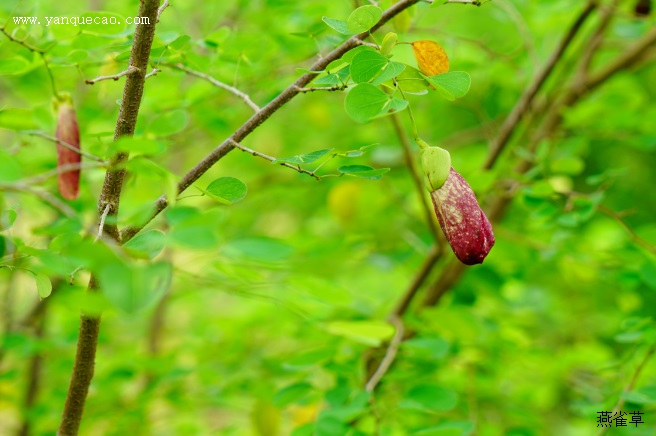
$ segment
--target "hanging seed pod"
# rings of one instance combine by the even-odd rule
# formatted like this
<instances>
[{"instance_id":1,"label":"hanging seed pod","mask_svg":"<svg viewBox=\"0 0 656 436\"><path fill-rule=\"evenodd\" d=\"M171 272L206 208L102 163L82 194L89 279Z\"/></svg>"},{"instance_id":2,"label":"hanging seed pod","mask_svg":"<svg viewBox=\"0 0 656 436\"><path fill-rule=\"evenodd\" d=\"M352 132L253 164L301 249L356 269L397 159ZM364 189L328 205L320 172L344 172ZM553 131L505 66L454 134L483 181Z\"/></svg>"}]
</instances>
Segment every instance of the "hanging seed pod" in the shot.
<instances>
[{"instance_id":1,"label":"hanging seed pod","mask_svg":"<svg viewBox=\"0 0 656 436\"><path fill-rule=\"evenodd\" d=\"M72 148L80 150L80 143L79 128L70 96L65 96L54 102L58 117L57 122L56 138L66 144L57 143L57 167L60 168L72 164L79 164L81 161L81 155ZM75 200L78 196L80 172L79 168L64 171L59 173L58 178L58 184L60 193L62 197L68 200Z\"/></svg>"},{"instance_id":2,"label":"hanging seed pod","mask_svg":"<svg viewBox=\"0 0 656 436\"><path fill-rule=\"evenodd\" d=\"M451 168L448 177L443 185L431 193L431 197L439 223L456 257L465 265L481 264L494 245L495 241L491 225L478 203L474 193L469 185L463 177Z\"/></svg>"}]
</instances>

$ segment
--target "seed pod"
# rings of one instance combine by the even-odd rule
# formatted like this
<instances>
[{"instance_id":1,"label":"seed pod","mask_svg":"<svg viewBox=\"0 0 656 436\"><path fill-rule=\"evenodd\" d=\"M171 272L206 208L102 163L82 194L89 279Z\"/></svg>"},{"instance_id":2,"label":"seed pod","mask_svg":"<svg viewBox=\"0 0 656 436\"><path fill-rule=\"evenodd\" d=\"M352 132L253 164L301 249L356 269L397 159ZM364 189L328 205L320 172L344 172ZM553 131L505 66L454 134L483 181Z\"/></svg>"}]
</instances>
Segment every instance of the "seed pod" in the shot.
<instances>
[{"instance_id":1,"label":"seed pod","mask_svg":"<svg viewBox=\"0 0 656 436\"><path fill-rule=\"evenodd\" d=\"M79 150L80 146L79 128L72 103L70 97L65 97L55 102L58 117L56 135L57 139L69 145L69 147L57 142L57 162L58 168L71 164L79 164L81 161L81 155L75 151L70 149L70 146ZM58 174L58 185L61 196L69 201L78 198L80 169L72 169Z\"/></svg>"},{"instance_id":2,"label":"seed pod","mask_svg":"<svg viewBox=\"0 0 656 436\"><path fill-rule=\"evenodd\" d=\"M451 167L451 160L449 152L442 148L428 146L421 138L416 141L422 146L421 155L422 167L424 171L426 187L430 193L443 186L449 176Z\"/></svg>"},{"instance_id":3,"label":"seed pod","mask_svg":"<svg viewBox=\"0 0 656 436\"><path fill-rule=\"evenodd\" d=\"M471 265L482 263L494 244L495 240L491 225L478 203L472 189L463 177L452 168L446 181L439 189L432 192L431 196L439 223L456 257L464 264Z\"/></svg>"}]
</instances>

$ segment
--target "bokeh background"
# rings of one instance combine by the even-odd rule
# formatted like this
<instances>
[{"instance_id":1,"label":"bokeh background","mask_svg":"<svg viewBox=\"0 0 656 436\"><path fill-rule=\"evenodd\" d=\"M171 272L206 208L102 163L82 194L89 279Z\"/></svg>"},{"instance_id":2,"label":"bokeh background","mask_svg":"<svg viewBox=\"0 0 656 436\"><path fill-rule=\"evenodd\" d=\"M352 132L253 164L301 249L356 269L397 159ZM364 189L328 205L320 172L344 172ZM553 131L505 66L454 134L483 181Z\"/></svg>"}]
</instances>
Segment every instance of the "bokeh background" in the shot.
<instances>
[{"instance_id":1,"label":"bokeh background","mask_svg":"<svg viewBox=\"0 0 656 436\"><path fill-rule=\"evenodd\" d=\"M478 7L453 3L435 7L423 2L375 34L379 41L387 31L397 31L400 41L433 40L445 47L453 71L469 71L473 83L466 97L449 103L434 92L409 98L421 137L452 152L453 166L467 179L485 208L504 195L512 199L494 227L497 243L483 265L463 268L436 306L424 307L421 300L455 265L447 245L403 320L413 335L401 344L396 360L371 398L364 390L367 360L382 354L393 330L386 320L431 251L434 240L398 138L388 117L358 125L343 112L344 91L300 94L245 140L243 145L279 158L332 147L341 153L376 143L359 158L336 158L322 167L323 174L335 174L339 165L360 164L392 169L379 181L344 176L315 179L236 150L223 159L197 182L202 188L221 175L239 178L249 186L245 200L230 206L220 205L193 189L149 227L166 233L166 246L156 259L173 264L173 282L165 295L135 314L124 314L100 295L84 296L89 274L64 263L55 254L62 235L94 233L96 205L105 170L84 169L74 219L65 219L34 195L1 189L3 256L0 261L0 434L18 434L27 422L30 435L54 434L60 418L75 353L80 310L103 312L96 369L80 433L91 435L158 434L293 435L587 435L596 434L599 412L610 411L624 397L624 410L644 412L642 425L610 429L609 434L649 435L656 430L656 362L648 359L656 339L653 317L656 304L656 177L656 70L653 50L562 111L562 122L533 149L526 149L545 114L538 110L520 125L494 168L481 171L490 145L508 113L585 5L583 1L492 0ZM232 94L163 64L177 61L241 89L261 106L272 99L316 60L345 39L322 23L321 16L344 19L361 1L310 2L294 0L198 2L173 1L158 23L151 61L163 71L147 80L136 135L164 144L150 159L179 177L251 116L252 110ZM85 85L84 80L125 70L134 26L13 25L13 16L80 16L84 13L135 16L137 1L59 1L0 0L0 23L14 35L44 49L58 89L72 93L85 151L104 157L113 136L124 80ZM40 56L0 34L0 180L14 182L55 168L55 144L20 132L31 128L54 135L51 83ZM633 1L623 1L617 9L591 65L593 72L604 67L654 26L653 16L636 16ZM140 162L126 181L119 219L121 226L139 221L146 207L171 185L158 167ZM577 66L601 17L597 11L588 19L536 99L536 107L551 102L576 80ZM54 294L40 302L32 270L52 276ZM416 65L409 44L394 48L394 60ZM28 404L36 357L39 385ZM57 195L56 180L50 178L39 187ZM531 168L522 175L513 169L526 158ZM400 113L408 138L412 135L406 113Z\"/></svg>"}]
</instances>

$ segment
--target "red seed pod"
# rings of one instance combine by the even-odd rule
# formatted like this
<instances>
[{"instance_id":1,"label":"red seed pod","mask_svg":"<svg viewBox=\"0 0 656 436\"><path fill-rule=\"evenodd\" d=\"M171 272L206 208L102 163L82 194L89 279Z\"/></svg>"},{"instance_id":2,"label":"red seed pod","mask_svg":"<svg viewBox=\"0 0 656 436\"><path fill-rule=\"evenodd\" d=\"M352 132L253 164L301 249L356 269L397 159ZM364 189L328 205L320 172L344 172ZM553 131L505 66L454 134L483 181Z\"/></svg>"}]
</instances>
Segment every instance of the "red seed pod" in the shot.
<instances>
[{"instance_id":1,"label":"red seed pod","mask_svg":"<svg viewBox=\"0 0 656 436\"><path fill-rule=\"evenodd\" d=\"M65 99L56 103L58 115L56 138L61 141L79 150L80 146L79 128L72 103L70 99ZM67 200L73 200L78 197L80 169L72 169L58 174L58 182L60 194ZM58 168L70 164L79 164L81 161L81 155L75 151L64 145L57 143L57 162Z\"/></svg>"},{"instance_id":2,"label":"red seed pod","mask_svg":"<svg viewBox=\"0 0 656 436\"><path fill-rule=\"evenodd\" d=\"M491 225L478 203L472 189L463 177L451 167L448 178L442 187L432 192L431 196L440 225L452 249L459 260L466 265L472 265L482 263L494 244L495 240Z\"/></svg>"}]
</instances>

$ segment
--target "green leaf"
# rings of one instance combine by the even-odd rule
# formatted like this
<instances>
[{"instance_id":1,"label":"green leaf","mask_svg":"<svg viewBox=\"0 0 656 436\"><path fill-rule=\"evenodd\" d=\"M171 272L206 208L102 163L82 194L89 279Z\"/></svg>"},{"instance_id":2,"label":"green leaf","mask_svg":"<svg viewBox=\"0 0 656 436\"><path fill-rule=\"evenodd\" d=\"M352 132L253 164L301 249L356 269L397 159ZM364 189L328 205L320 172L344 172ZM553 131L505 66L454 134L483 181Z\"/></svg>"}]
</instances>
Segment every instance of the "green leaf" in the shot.
<instances>
[{"instance_id":1,"label":"green leaf","mask_svg":"<svg viewBox=\"0 0 656 436\"><path fill-rule=\"evenodd\" d=\"M350 32L347 22L337 19L330 18L325 16L321 18L327 25L336 31L342 34L347 35L351 35L358 32Z\"/></svg>"},{"instance_id":2,"label":"green leaf","mask_svg":"<svg viewBox=\"0 0 656 436\"><path fill-rule=\"evenodd\" d=\"M17 212L13 209L8 209L0 212L0 231L4 231L10 229L13 225L17 217Z\"/></svg>"},{"instance_id":3,"label":"green leaf","mask_svg":"<svg viewBox=\"0 0 656 436\"><path fill-rule=\"evenodd\" d=\"M365 51L371 51L376 52L376 50L372 47L364 45L360 45L348 51L343 55L341 59L347 63L351 63L354 57L358 54Z\"/></svg>"},{"instance_id":4,"label":"green leaf","mask_svg":"<svg viewBox=\"0 0 656 436\"><path fill-rule=\"evenodd\" d=\"M449 72L432 76L423 76L430 84L434 86L441 95L448 100L452 100L465 96L469 90L471 83L471 79L469 73L458 71L453 72Z\"/></svg>"},{"instance_id":5,"label":"green leaf","mask_svg":"<svg viewBox=\"0 0 656 436\"><path fill-rule=\"evenodd\" d=\"M283 407L290 404L299 402L309 395L314 390L313 386L306 382L301 382L289 386L277 392L274 397L273 400L274 405L278 407Z\"/></svg>"},{"instance_id":6,"label":"green leaf","mask_svg":"<svg viewBox=\"0 0 656 436\"><path fill-rule=\"evenodd\" d=\"M383 108L379 114L374 118L378 118L386 116L392 113L398 112L406 109L408 105L408 101L398 98L392 98Z\"/></svg>"},{"instance_id":7,"label":"green leaf","mask_svg":"<svg viewBox=\"0 0 656 436\"><path fill-rule=\"evenodd\" d=\"M381 84L392 79L396 77L404 71L407 65L397 62L389 62L385 68L374 80L371 84L377 85Z\"/></svg>"},{"instance_id":8,"label":"green leaf","mask_svg":"<svg viewBox=\"0 0 656 436\"><path fill-rule=\"evenodd\" d=\"M551 172L554 173L572 175L578 175L585 169L585 163L581 158L574 156L556 159L550 161L548 165Z\"/></svg>"},{"instance_id":9,"label":"green leaf","mask_svg":"<svg viewBox=\"0 0 656 436\"><path fill-rule=\"evenodd\" d=\"M356 83L360 83L367 82L374 78L389 62L388 58L374 51L363 51L355 56L352 61L350 71L352 79Z\"/></svg>"},{"instance_id":10,"label":"green leaf","mask_svg":"<svg viewBox=\"0 0 656 436\"><path fill-rule=\"evenodd\" d=\"M32 68L32 64L28 60L21 56L16 55L8 58L0 59L0 76L7 75L18 75L22 74L26 72Z\"/></svg>"},{"instance_id":11,"label":"green leaf","mask_svg":"<svg viewBox=\"0 0 656 436\"><path fill-rule=\"evenodd\" d=\"M439 338L413 338L403 342L402 348L406 350L412 354L432 359L437 359L445 357L447 355L449 348L449 343L443 339Z\"/></svg>"},{"instance_id":12,"label":"green leaf","mask_svg":"<svg viewBox=\"0 0 656 436\"><path fill-rule=\"evenodd\" d=\"M169 263L157 263L145 265L134 264L128 265L121 262L113 262L103 267L98 274L102 291L107 298L115 307L128 314L133 314L153 304L162 297L170 285L173 269Z\"/></svg>"},{"instance_id":13,"label":"green leaf","mask_svg":"<svg viewBox=\"0 0 656 436\"><path fill-rule=\"evenodd\" d=\"M42 299L46 298L51 295L52 289L52 284L48 276L44 274L40 273L35 273L35 279L39 296Z\"/></svg>"},{"instance_id":14,"label":"green leaf","mask_svg":"<svg viewBox=\"0 0 656 436\"><path fill-rule=\"evenodd\" d=\"M647 405L656 404L656 386L646 386L633 391L624 393L622 395L623 398L630 402L643 405Z\"/></svg>"},{"instance_id":15,"label":"green leaf","mask_svg":"<svg viewBox=\"0 0 656 436\"><path fill-rule=\"evenodd\" d=\"M17 180L22 177L22 168L18 161L14 157L14 156L7 151L0 149L0 181L8 181L8 182Z\"/></svg>"},{"instance_id":16,"label":"green leaf","mask_svg":"<svg viewBox=\"0 0 656 436\"><path fill-rule=\"evenodd\" d=\"M221 177L211 182L207 187L205 191L210 197L224 204L233 204L243 199L247 193L247 187L241 180L231 177Z\"/></svg>"},{"instance_id":17,"label":"green leaf","mask_svg":"<svg viewBox=\"0 0 656 436\"><path fill-rule=\"evenodd\" d=\"M157 230L149 230L139 234L125 244L124 247L129 250L133 256L148 259L152 259L158 255L163 249L165 245L165 240L166 238L164 232Z\"/></svg>"},{"instance_id":18,"label":"green leaf","mask_svg":"<svg viewBox=\"0 0 656 436\"><path fill-rule=\"evenodd\" d=\"M402 73L397 76L397 81L401 89L406 93L421 94L426 93L430 85L426 80L426 76L417 69L413 67L406 65L406 67Z\"/></svg>"},{"instance_id":19,"label":"green leaf","mask_svg":"<svg viewBox=\"0 0 656 436\"><path fill-rule=\"evenodd\" d=\"M437 411L448 411L453 409L457 405L458 399L458 395L453 391L449 389L434 385L420 385L414 387L405 395L403 400L399 403L399 407L405 409L414 409L433 413Z\"/></svg>"},{"instance_id":20,"label":"green leaf","mask_svg":"<svg viewBox=\"0 0 656 436\"><path fill-rule=\"evenodd\" d=\"M345 109L347 113L351 118L360 123L364 123L378 115L390 99L387 94L375 86L367 83L361 83L350 90L345 99Z\"/></svg>"},{"instance_id":21,"label":"green leaf","mask_svg":"<svg viewBox=\"0 0 656 436\"><path fill-rule=\"evenodd\" d=\"M160 115L154 118L148 125L148 131L157 136L158 137L163 137L172 135L180 132L184 130L188 124L189 120L188 112L182 109L178 109Z\"/></svg>"},{"instance_id":22,"label":"green leaf","mask_svg":"<svg viewBox=\"0 0 656 436\"><path fill-rule=\"evenodd\" d=\"M23 130L36 129L37 125L33 118L32 110L19 108L8 108L6 109L0 110L0 128L4 128L12 130Z\"/></svg>"},{"instance_id":23,"label":"green leaf","mask_svg":"<svg viewBox=\"0 0 656 436\"><path fill-rule=\"evenodd\" d=\"M205 43L211 46L216 47L220 45L228 39L231 33L231 29L226 26L222 26L215 31L211 33L204 38Z\"/></svg>"},{"instance_id":24,"label":"green leaf","mask_svg":"<svg viewBox=\"0 0 656 436\"><path fill-rule=\"evenodd\" d=\"M293 253L293 248L282 241L270 238L247 238L239 240L233 241L223 247L227 255L237 257L243 257L252 259L257 261L270 262L274 262L283 261L289 258Z\"/></svg>"},{"instance_id":25,"label":"green leaf","mask_svg":"<svg viewBox=\"0 0 656 436\"><path fill-rule=\"evenodd\" d=\"M382 175L390 171L390 168L375 169L371 167L363 165L347 165L338 168L338 171L342 173L360 178L371 180L378 180L382 178Z\"/></svg>"},{"instance_id":26,"label":"green leaf","mask_svg":"<svg viewBox=\"0 0 656 436\"><path fill-rule=\"evenodd\" d=\"M335 149L331 148L329 149L325 149L319 150L304 154L288 157L275 159L271 164L288 163L294 165L307 164L315 162L329 153Z\"/></svg>"},{"instance_id":27,"label":"green leaf","mask_svg":"<svg viewBox=\"0 0 656 436\"><path fill-rule=\"evenodd\" d=\"M347 21L348 29L352 34L359 33L368 31L379 21L382 16L382 9L376 6L371 5L367 5L358 8L351 13Z\"/></svg>"},{"instance_id":28,"label":"green leaf","mask_svg":"<svg viewBox=\"0 0 656 436\"><path fill-rule=\"evenodd\" d=\"M386 322L380 321L334 321L326 324L325 329L330 333L335 335L342 336L360 343L372 346L380 346L383 341L392 337L395 330L393 326Z\"/></svg>"}]
</instances>

